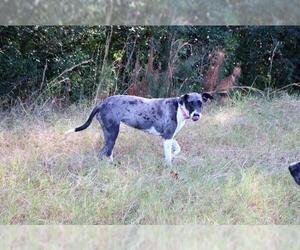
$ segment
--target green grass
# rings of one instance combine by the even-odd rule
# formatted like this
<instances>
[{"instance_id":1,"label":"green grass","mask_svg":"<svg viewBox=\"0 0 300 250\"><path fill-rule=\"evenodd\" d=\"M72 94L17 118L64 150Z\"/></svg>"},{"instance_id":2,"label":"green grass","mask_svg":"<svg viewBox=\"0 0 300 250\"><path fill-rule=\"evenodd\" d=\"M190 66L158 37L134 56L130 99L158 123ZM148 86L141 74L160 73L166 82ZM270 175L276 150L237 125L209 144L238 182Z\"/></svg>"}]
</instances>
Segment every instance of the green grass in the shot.
<instances>
[{"instance_id":1,"label":"green grass","mask_svg":"<svg viewBox=\"0 0 300 250\"><path fill-rule=\"evenodd\" d=\"M64 136L65 131L84 122L90 110L83 105L77 107L73 106L63 112L37 111L21 116L16 112L2 113L0 123L0 224L184 224L188 223L207 224L300 224L300 192L287 170L288 164L299 159L300 155L300 102L299 98L285 96L268 101L263 99L247 98L243 100L237 100L222 107L212 104L206 106L202 120L198 122L189 121L178 135L177 140L182 148L181 156L175 160L172 169L163 166L162 141L158 138L127 127L122 127L114 152L115 165L97 159L97 155L102 143L102 131L95 120L92 126L83 132ZM177 171L179 179L173 177L171 171Z\"/></svg>"}]
</instances>

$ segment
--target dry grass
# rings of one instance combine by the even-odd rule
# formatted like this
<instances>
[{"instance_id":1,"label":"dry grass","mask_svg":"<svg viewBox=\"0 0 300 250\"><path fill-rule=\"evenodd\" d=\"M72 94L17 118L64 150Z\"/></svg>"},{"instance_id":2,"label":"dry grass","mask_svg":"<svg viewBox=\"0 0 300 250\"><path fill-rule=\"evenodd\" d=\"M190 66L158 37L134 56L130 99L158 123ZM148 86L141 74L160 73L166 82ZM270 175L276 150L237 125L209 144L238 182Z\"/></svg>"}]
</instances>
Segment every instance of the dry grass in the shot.
<instances>
[{"instance_id":1,"label":"dry grass","mask_svg":"<svg viewBox=\"0 0 300 250\"><path fill-rule=\"evenodd\" d=\"M162 144L160 139L123 126L114 151L115 165L98 161L97 154L102 142L102 134L96 121L88 130L65 137L63 132L84 122L91 108L71 106L67 112L45 112L41 115L28 114L21 116L14 112L1 114L0 127L0 224L7 224L172 224L196 223L205 224L300 224L300 192L287 171L288 163L299 160L300 144L299 138L300 130L300 98L284 96L271 101L249 98L219 108L213 104L207 107L202 120L197 123L189 122L177 138L182 147L182 156L174 161L173 171L178 171L178 179L170 174L171 169L163 166Z\"/></svg>"}]
</instances>

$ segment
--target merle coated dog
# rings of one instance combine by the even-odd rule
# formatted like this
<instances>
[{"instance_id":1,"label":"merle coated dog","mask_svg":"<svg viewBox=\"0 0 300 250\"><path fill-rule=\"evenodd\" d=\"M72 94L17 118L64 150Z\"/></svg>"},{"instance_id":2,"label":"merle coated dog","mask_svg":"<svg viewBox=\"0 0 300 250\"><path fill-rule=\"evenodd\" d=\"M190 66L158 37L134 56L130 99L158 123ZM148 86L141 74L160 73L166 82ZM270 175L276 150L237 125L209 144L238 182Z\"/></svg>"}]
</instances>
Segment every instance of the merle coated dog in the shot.
<instances>
[{"instance_id":1,"label":"merle coated dog","mask_svg":"<svg viewBox=\"0 0 300 250\"><path fill-rule=\"evenodd\" d=\"M299 186L300 184L300 162L295 162L297 163L293 163L289 165L289 169L290 173L293 177L295 181Z\"/></svg>"},{"instance_id":2,"label":"merle coated dog","mask_svg":"<svg viewBox=\"0 0 300 250\"><path fill-rule=\"evenodd\" d=\"M95 115L101 125L104 136L104 145L99 154L101 160L105 155L112 161L113 149L119 132L120 122L129 126L161 137L163 140L165 160L168 165L171 165L173 156L177 155L181 150L180 146L174 138L184 125L187 119L191 119L195 121L199 120L201 116L202 105L209 99L214 99L209 93L189 93L180 97L149 99L135 96L123 95L119 95L111 96L107 98L93 109L87 121L81 126L66 132L66 134L73 132L81 131L87 128L91 123Z\"/></svg>"}]
</instances>

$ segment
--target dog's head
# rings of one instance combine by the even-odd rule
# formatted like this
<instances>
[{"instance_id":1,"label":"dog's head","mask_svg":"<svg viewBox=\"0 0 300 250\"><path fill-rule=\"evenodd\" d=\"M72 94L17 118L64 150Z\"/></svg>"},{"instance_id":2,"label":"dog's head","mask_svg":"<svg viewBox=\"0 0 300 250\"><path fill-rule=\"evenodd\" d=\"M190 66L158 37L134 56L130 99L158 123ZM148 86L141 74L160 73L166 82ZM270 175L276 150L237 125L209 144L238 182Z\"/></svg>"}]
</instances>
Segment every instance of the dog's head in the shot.
<instances>
[{"instance_id":1,"label":"dog's head","mask_svg":"<svg viewBox=\"0 0 300 250\"><path fill-rule=\"evenodd\" d=\"M295 181L299 186L300 184L300 162L296 162L298 163L294 163L290 165L289 166L289 170Z\"/></svg>"},{"instance_id":2,"label":"dog's head","mask_svg":"<svg viewBox=\"0 0 300 250\"><path fill-rule=\"evenodd\" d=\"M213 99L213 97L208 93L201 93L203 94L195 93L188 93L180 97L180 104L184 106L188 112L189 117L191 117L193 121L197 121L200 119L202 108L202 104L206 102L207 102L208 99Z\"/></svg>"}]
</instances>

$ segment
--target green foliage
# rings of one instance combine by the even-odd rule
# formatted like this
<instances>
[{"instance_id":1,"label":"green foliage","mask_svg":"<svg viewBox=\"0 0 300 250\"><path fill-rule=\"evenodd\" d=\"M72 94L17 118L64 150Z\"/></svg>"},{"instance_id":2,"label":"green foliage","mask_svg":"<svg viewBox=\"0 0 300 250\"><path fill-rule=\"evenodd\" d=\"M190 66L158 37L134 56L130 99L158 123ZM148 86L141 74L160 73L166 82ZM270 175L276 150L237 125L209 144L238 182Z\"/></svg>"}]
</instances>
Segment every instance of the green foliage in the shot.
<instances>
[{"instance_id":1,"label":"green foliage","mask_svg":"<svg viewBox=\"0 0 300 250\"><path fill-rule=\"evenodd\" d=\"M96 90L100 86L100 95L124 93L132 83L136 61L139 61L138 81L145 77L149 86L149 93L144 94L152 97L175 95L188 91L201 91L204 81L205 73L208 67L208 55L214 50L219 48L224 49L226 55L222 72L223 76L229 75L236 64L240 63L242 68L241 85L250 86L263 90L280 88L292 83L299 82L300 76L299 68L300 60L299 49L300 31L299 27L282 27L209 26L205 27L197 26L115 26L111 27L105 26L0 26L0 96L2 106L8 106L13 104L18 100L25 102L43 101L55 97L61 99L66 98L67 80L71 83L68 102L75 102L82 99L94 99ZM147 72L147 66L150 48L153 48L153 72Z\"/></svg>"}]
</instances>

